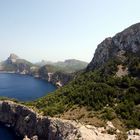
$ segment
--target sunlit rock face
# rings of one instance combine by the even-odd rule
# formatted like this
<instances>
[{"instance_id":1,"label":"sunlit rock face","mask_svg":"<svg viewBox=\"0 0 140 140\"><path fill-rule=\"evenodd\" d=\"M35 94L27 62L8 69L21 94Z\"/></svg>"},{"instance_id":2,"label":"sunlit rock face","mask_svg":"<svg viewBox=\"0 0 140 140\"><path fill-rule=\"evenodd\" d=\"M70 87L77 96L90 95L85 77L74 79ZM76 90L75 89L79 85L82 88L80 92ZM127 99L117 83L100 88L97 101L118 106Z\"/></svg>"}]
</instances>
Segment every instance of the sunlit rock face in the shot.
<instances>
[{"instance_id":1,"label":"sunlit rock face","mask_svg":"<svg viewBox=\"0 0 140 140\"><path fill-rule=\"evenodd\" d=\"M0 70L2 71L11 72L23 74L30 74L32 72L31 67L34 66L33 64L28 61L24 59L22 59L15 54L10 54L10 55L6 60L1 63L1 65Z\"/></svg>"},{"instance_id":2,"label":"sunlit rock face","mask_svg":"<svg viewBox=\"0 0 140 140\"><path fill-rule=\"evenodd\" d=\"M10 55L6 61L7 63L11 64L16 62L18 58L19 60L19 57L15 54L10 54Z\"/></svg>"},{"instance_id":3,"label":"sunlit rock face","mask_svg":"<svg viewBox=\"0 0 140 140\"><path fill-rule=\"evenodd\" d=\"M102 66L109 60L113 58L114 59L121 59L119 60L123 61L125 60L125 56L129 53L129 54L131 53L135 55L140 55L140 23L138 23L133 25L121 32L117 34L113 37L106 38L101 44L99 44L96 50L93 58L89 65L88 64L87 70L93 70Z\"/></svg>"}]
</instances>

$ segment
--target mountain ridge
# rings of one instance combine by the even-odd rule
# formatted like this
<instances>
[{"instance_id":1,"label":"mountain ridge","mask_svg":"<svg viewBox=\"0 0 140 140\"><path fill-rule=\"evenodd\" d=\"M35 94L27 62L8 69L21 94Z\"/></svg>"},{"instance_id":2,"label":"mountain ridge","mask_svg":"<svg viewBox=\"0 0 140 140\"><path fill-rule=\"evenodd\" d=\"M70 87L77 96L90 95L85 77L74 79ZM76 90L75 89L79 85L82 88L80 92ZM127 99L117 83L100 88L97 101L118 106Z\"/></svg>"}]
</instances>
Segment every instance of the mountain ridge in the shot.
<instances>
[{"instance_id":1,"label":"mountain ridge","mask_svg":"<svg viewBox=\"0 0 140 140\"><path fill-rule=\"evenodd\" d=\"M136 55L140 55L140 23L137 23L127 28L121 32L116 34L115 36L111 38L112 37L107 38L102 42L99 44L95 52L95 54L92 60L89 64L87 68L87 70L93 70L100 67L110 59L119 59L121 61L125 61L125 54L128 53L132 53Z\"/></svg>"},{"instance_id":2,"label":"mountain ridge","mask_svg":"<svg viewBox=\"0 0 140 140\"><path fill-rule=\"evenodd\" d=\"M52 70L56 72L57 71L59 71L67 73L72 73L80 70L85 69L88 64L89 63L80 60L72 59L67 59L67 60L55 62L50 62L46 61L46 62L44 61L40 63L37 63L38 66L49 66L49 70L50 68L54 69Z\"/></svg>"}]
</instances>

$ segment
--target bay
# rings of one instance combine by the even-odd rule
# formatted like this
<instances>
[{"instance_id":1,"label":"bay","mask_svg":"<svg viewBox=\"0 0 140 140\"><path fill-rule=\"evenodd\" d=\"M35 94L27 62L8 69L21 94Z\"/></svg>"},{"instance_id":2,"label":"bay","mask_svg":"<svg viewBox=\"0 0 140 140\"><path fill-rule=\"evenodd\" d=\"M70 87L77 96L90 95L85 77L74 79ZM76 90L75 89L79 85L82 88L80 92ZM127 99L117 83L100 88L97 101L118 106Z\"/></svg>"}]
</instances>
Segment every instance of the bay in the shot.
<instances>
[{"instance_id":1,"label":"bay","mask_svg":"<svg viewBox=\"0 0 140 140\"><path fill-rule=\"evenodd\" d=\"M49 93L54 91L55 89L56 91L56 87L50 83L44 80L34 78L34 77L26 75L13 74L5 73L0 73L0 97L5 97L14 98L21 101L31 101L48 94ZM8 128L1 124L0 125L0 140L22 140L22 139L16 136L12 130Z\"/></svg>"}]
</instances>

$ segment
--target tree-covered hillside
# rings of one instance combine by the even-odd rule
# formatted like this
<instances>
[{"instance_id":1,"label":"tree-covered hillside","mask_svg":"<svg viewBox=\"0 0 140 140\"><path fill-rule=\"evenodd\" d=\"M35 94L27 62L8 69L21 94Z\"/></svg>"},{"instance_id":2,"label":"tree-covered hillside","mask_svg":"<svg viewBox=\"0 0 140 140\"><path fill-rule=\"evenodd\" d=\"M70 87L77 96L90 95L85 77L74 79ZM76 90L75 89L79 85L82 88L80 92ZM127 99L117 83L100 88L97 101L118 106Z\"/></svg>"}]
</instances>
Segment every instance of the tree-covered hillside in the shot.
<instances>
[{"instance_id":1,"label":"tree-covered hillside","mask_svg":"<svg viewBox=\"0 0 140 140\"><path fill-rule=\"evenodd\" d=\"M83 73L75 78L71 83L55 92L48 95L29 104L36 107L41 113L42 111L44 115L48 115L52 116L57 114L62 113L70 109L72 106L77 105L81 107L83 106L91 109L92 110L97 111L101 110L105 112L102 116L110 120L115 118L116 117L117 117L123 120L126 125L130 128L132 127L136 127L140 128L139 122L140 116L140 83L140 79L132 77L133 76L125 76L121 78L113 76L114 75L105 75L100 71L89 71L91 72L87 72Z\"/></svg>"},{"instance_id":2,"label":"tree-covered hillside","mask_svg":"<svg viewBox=\"0 0 140 140\"><path fill-rule=\"evenodd\" d=\"M116 35L115 37L107 39L100 44L99 45L96 51L93 59L85 71L76 75L73 81L72 81L67 85L48 95L37 100L33 102L26 103L31 106L35 106L39 111L45 115L54 116L52 115L62 114L66 112L75 106L80 108L85 107L87 110L94 111L94 114L99 114L98 117L104 120L113 120L117 118L124 124L126 128L140 128L140 67L140 24L135 24L122 32Z\"/></svg>"}]
</instances>

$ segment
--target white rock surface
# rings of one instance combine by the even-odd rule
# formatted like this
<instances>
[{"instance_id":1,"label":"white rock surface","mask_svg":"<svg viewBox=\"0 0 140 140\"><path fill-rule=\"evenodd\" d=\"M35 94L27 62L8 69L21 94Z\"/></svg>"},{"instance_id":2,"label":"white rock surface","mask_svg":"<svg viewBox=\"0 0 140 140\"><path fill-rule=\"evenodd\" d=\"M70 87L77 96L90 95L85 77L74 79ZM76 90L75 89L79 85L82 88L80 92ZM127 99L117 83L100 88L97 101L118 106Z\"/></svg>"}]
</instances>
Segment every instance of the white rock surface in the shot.
<instances>
[{"instance_id":1,"label":"white rock surface","mask_svg":"<svg viewBox=\"0 0 140 140\"><path fill-rule=\"evenodd\" d=\"M140 140L140 129L136 129L134 130L130 130L126 133L128 134L128 139L126 140Z\"/></svg>"}]
</instances>

